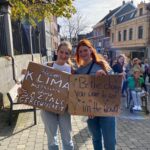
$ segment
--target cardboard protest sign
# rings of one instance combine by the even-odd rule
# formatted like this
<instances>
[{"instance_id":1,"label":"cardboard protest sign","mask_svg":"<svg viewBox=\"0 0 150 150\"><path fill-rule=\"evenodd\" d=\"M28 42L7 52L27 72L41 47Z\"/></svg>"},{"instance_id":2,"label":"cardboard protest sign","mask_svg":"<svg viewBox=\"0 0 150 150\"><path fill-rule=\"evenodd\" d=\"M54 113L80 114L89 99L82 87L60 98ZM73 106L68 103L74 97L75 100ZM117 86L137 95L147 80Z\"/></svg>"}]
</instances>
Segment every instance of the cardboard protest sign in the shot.
<instances>
[{"instance_id":1,"label":"cardboard protest sign","mask_svg":"<svg viewBox=\"0 0 150 150\"><path fill-rule=\"evenodd\" d=\"M122 77L118 75L111 75L98 77L94 76L84 75L73 75L75 76L71 76L70 81L69 100L69 111L71 114L78 115L85 115L104 116L115 116L119 114L120 107L121 91L121 85Z\"/></svg>"},{"instance_id":2,"label":"cardboard protest sign","mask_svg":"<svg viewBox=\"0 0 150 150\"><path fill-rule=\"evenodd\" d=\"M63 113L66 108L68 99L69 83L69 74L56 70L53 69L47 66L45 66L31 62L30 61L22 86L23 91L20 96L19 94L19 100L17 100L21 103L26 104L40 108L41 108L48 111L58 113Z\"/></svg>"},{"instance_id":3,"label":"cardboard protest sign","mask_svg":"<svg viewBox=\"0 0 150 150\"><path fill-rule=\"evenodd\" d=\"M119 114L120 106L121 89L121 85L122 77L118 75L111 75L99 77L86 75L70 75L66 73L53 69L47 66L45 66L31 62L30 61L23 83L22 87L23 91L21 95L19 95L19 102L25 104L31 105L48 111L60 114L64 112L68 104L70 114L79 115L84 115L105 116L114 116Z\"/></svg>"}]
</instances>

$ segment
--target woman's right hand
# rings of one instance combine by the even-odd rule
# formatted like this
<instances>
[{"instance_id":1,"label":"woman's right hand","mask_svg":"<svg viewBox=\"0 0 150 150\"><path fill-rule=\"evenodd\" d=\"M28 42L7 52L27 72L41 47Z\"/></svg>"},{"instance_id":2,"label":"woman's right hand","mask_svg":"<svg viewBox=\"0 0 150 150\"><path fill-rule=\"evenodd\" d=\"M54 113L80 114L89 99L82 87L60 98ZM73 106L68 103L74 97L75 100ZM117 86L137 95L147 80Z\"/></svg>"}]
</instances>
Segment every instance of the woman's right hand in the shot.
<instances>
[{"instance_id":1,"label":"woman's right hand","mask_svg":"<svg viewBox=\"0 0 150 150\"><path fill-rule=\"evenodd\" d=\"M24 75L27 73L27 69L22 69L21 74Z\"/></svg>"},{"instance_id":2,"label":"woman's right hand","mask_svg":"<svg viewBox=\"0 0 150 150\"><path fill-rule=\"evenodd\" d=\"M100 76L107 75L105 71L103 70L99 70L96 72L96 76Z\"/></svg>"},{"instance_id":3,"label":"woman's right hand","mask_svg":"<svg viewBox=\"0 0 150 150\"><path fill-rule=\"evenodd\" d=\"M21 95L23 91L21 87L20 86L17 90L18 95Z\"/></svg>"}]
</instances>

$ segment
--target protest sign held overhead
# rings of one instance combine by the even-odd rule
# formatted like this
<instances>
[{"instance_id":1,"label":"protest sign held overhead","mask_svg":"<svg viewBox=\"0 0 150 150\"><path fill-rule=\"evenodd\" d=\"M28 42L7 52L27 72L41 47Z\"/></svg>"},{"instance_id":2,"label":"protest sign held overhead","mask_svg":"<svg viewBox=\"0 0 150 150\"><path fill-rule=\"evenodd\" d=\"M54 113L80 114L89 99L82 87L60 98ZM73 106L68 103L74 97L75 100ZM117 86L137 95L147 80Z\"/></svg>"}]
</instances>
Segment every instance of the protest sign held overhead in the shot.
<instances>
[{"instance_id":1,"label":"protest sign held overhead","mask_svg":"<svg viewBox=\"0 0 150 150\"><path fill-rule=\"evenodd\" d=\"M69 88L69 74L56 70L53 69L47 66L45 66L31 62L30 61L22 86L22 92L19 96L19 102L25 104L31 105L48 111L56 113L63 113L65 110L67 105Z\"/></svg>"},{"instance_id":2,"label":"protest sign held overhead","mask_svg":"<svg viewBox=\"0 0 150 150\"><path fill-rule=\"evenodd\" d=\"M84 75L73 75L75 76L71 76L70 81L69 100L69 111L71 114L78 115L85 115L104 116L115 116L119 114L120 106L121 89L121 85L122 77L118 75L111 75L98 77L94 76Z\"/></svg>"}]
</instances>

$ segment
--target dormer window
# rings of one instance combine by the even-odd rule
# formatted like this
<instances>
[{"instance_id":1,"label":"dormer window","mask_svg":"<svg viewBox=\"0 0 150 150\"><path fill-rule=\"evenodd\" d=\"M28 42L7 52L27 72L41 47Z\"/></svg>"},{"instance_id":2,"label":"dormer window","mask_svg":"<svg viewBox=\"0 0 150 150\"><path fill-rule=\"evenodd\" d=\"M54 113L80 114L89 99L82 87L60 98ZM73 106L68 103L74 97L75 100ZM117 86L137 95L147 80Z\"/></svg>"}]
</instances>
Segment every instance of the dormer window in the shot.
<instances>
[{"instance_id":1,"label":"dormer window","mask_svg":"<svg viewBox=\"0 0 150 150\"><path fill-rule=\"evenodd\" d=\"M120 19L121 23L123 21L124 17L123 15Z\"/></svg>"},{"instance_id":2,"label":"dormer window","mask_svg":"<svg viewBox=\"0 0 150 150\"><path fill-rule=\"evenodd\" d=\"M143 14L143 8L140 8L139 11L139 16L142 16Z\"/></svg>"},{"instance_id":3,"label":"dormer window","mask_svg":"<svg viewBox=\"0 0 150 150\"><path fill-rule=\"evenodd\" d=\"M133 18L134 14L134 12L132 12L130 16L130 18Z\"/></svg>"}]
</instances>

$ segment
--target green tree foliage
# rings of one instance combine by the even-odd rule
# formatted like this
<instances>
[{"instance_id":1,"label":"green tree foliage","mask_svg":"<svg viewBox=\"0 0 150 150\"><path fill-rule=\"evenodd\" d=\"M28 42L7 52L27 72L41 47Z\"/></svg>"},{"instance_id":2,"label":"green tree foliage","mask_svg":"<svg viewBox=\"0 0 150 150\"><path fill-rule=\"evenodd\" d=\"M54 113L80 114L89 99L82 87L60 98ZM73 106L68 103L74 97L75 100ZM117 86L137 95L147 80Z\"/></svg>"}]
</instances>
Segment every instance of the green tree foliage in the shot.
<instances>
[{"instance_id":1,"label":"green tree foliage","mask_svg":"<svg viewBox=\"0 0 150 150\"><path fill-rule=\"evenodd\" d=\"M32 24L36 23L35 22L35 20L39 22L45 18L51 18L50 16L54 15L55 16L59 17L63 16L68 18L72 17L70 16L76 12L75 6L74 8L73 3L74 0L9 0L9 1L12 5L12 19L17 20L22 20L26 18Z\"/></svg>"}]
</instances>

